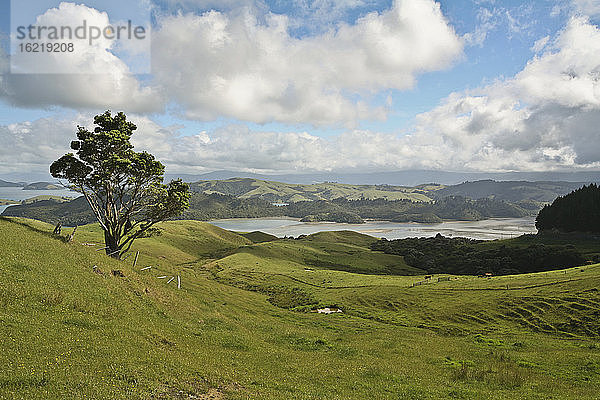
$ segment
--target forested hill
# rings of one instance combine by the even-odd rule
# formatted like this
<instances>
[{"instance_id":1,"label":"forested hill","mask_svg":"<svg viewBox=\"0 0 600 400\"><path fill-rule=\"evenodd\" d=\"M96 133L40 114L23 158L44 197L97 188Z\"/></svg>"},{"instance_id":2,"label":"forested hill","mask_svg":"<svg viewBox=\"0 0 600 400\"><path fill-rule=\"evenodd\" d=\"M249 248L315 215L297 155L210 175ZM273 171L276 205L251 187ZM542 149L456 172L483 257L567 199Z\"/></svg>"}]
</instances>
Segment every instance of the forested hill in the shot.
<instances>
[{"instance_id":1,"label":"forested hill","mask_svg":"<svg viewBox=\"0 0 600 400\"><path fill-rule=\"evenodd\" d=\"M229 195L198 193L193 193L190 202L190 208L183 213L180 219L206 220L228 218L280 217L285 216L300 218L306 221L329 221L347 223L362 223L364 219L386 220L398 222L440 222L444 220L478 220L496 217L520 217L530 215L528 211L513 204L492 199L473 200L460 197L450 197L431 202L415 202L408 200L398 200L390 201L382 199L368 200L348 200L340 198L331 201L325 200L294 202L284 206L276 206L261 198L239 198ZM63 203L52 200L45 200L8 207L2 215L31 218L55 224L60 221L65 225L78 225L94 222L95 219L84 198L81 197L72 201Z\"/></svg>"},{"instance_id":2,"label":"forested hill","mask_svg":"<svg viewBox=\"0 0 600 400\"><path fill-rule=\"evenodd\" d=\"M531 201L541 203L548 203L553 201L557 196L561 196L567 194L576 189L581 187L586 183L580 182L542 182L508 181L480 180L481 181L466 182L456 185L445 187L431 194L439 198L450 196L461 196L474 199L485 198L492 198L512 202L522 202Z\"/></svg>"},{"instance_id":3,"label":"forested hill","mask_svg":"<svg viewBox=\"0 0 600 400\"><path fill-rule=\"evenodd\" d=\"M233 178L225 180L215 180L194 182L190 185L191 191L209 194L229 195L241 198L261 198L271 202L292 203L306 201L344 199L349 200L372 199L399 200L408 200L416 202L430 202L432 198L429 193L442 188L442 185L421 185L414 187L383 185L354 185L329 182L310 184L294 184L246 178Z\"/></svg>"},{"instance_id":4,"label":"forested hill","mask_svg":"<svg viewBox=\"0 0 600 400\"><path fill-rule=\"evenodd\" d=\"M583 187L565 196L559 197L550 205L545 206L540 212L536 221L536 226L538 230L543 231L555 230L563 232L577 232L600 233L600 187L594 184Z\"/></svg>"},{"instance_id":5,"label":"forested hill","mask_svg":"<svg viewBox=\"0 0 600 400\"><path fill-rule=\"evenodd\" d=\"M423 184L412 187L387 185L356 185L327 182L311 184L294 184L277 182L248 178L231 178L233 179L199 181L191 184L192 191L210 194L214 193L242 198L261 198L274 203L292 203L306 201L343 199L350 200L372 200L376 199L395 200L409 200L415 202L427 202L448 197L462 197L476 200L487 198L509 202L516 203L521 207L537 212L544 205L551 202L556 198L581 187L586 183L579 182L549 182L503 181L485 180L470 182L465 182L457 185L447 186L436 184Z\"/></svg>"},{"instance_id":6,"label":"forested hill","mask_svg":"<svg viewBox=\"0 0 600 400\"><path fill-rule=\"evenodd\" d=\"M560 191L570 184L562 183L496 182L492 181L468 182L461 185L447 187L431 184L408 187L381 185L351 185L328 183L305 185L236 178L219 181L204 181L190 184L193 192L189 208L181 217L186 219L205 220L225 218L279 217L284 216L299 218L305 221L327 221L351 223L360 223L366 219L385 220L397 222L439 222L443 220L480 220L488 218L511 218L536 215L544 203L540 201L548 198L553 191ZM12 206L6 209L3 215L33 218L52 223L62 220L63 224L72 225L93 222L94 218L85 200L81 198L67 203L61 203L50 200ZM458 195L441 196L446 193L460 192L469 187L469 192L475 199ZM502 200L509 197L512 201Z\"/></svg>"}]
</instances>

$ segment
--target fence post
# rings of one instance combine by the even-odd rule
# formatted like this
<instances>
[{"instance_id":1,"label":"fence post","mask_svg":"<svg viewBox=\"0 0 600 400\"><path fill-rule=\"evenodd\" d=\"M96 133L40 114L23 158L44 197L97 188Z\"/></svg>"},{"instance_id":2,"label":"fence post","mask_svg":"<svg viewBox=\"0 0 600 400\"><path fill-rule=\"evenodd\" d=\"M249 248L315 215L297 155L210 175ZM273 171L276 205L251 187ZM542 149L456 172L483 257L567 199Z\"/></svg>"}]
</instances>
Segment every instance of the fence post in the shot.
<instances>
[{"instance_id":1,"label":"fence post","mask_svg":"<svg viewBox=\"0 0 600 400\"><path fill-rule=\"evenodd\" d=\"M136 266L139 254L139 251L137 251L135 257L133 264L133 268L135 268L135 266Z\"/></svg>"},{"instance_id":2,"label":"fence post","mask_svg":"<svg viewBox=\"0 0 600 400\"><path fill-rule=\"evenodd\" d=\"M68 241L69 243L73 241L75 233L78 227L77 225L76 225L70 235L68 239Z\"/></svg>"}]
</instances>

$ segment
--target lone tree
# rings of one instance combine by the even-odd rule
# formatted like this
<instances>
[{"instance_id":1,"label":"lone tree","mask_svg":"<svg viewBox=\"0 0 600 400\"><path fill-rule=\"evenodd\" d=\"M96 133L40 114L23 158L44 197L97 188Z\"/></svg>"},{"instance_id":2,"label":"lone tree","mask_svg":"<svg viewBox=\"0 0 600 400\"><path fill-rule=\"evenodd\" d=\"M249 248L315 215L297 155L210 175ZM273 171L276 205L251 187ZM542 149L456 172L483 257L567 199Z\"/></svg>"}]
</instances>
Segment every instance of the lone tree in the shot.
<instances>
[{"instance_id":1,"label":"lone tree","mask_svg":"<svg viewBox=\"0 0 600 400\"><path fill-rule=\"evenodd\" d=\"M76 154L68 153L51 164L50 172L54 178L67 180L70 188L84 195L104 232L106 253L115 258L119 258L130 249L135 239L150 235L158 231L155 224L166 219L180 215L189 205L189 186L180 180L173 180L167 185L163 184L164 166L147 152L135 152L129 138L136 129L136 125L126 120L125 114L121 112L112 116L110 110L94 118L95 130L91 132L78 125L77 140L71 142L71 148Z\"/></svg>"}]
</instances>

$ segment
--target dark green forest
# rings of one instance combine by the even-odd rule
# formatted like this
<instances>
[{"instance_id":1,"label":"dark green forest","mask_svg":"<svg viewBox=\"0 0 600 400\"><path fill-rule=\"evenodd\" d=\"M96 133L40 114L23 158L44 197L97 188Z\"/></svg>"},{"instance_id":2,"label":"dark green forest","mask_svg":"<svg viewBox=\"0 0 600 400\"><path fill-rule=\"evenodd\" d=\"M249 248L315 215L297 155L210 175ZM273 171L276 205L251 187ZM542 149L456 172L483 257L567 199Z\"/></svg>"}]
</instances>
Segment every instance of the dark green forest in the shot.
<instances>
[{"instance_id":1,"label":"dark green forest","mask_svg":"<svg viewBox=\"0 0 600 400\"><path fill-rule=\"evenodd\" d=\"M585 258L576 248L570 245L548 245L541 243L534 243L527 246L497 245L491 245L483 241L464 238L448 238L439 234L432 238L413 238L392 240L380 239L371 246L372 250L403 256L408 265L425 270L429 273L442 273L460 275L481 275L487 273L498 275L538 272L581 265L585 263Z\"/></svg>"},{"instance_id":2,"label":"dark green forest","mask_svg":"<svg viewBox=\"0 0 600 400\"><path fill-rule=\"evenodd\" d=\"M561 232L577 232L600 233L600 188L595 184L590 184L574 191L568 195L557 197L551 205L546 205L539 213L536 219L536 228L540 231L548 231L555 230Z\"/></svg>"}]
</instances>

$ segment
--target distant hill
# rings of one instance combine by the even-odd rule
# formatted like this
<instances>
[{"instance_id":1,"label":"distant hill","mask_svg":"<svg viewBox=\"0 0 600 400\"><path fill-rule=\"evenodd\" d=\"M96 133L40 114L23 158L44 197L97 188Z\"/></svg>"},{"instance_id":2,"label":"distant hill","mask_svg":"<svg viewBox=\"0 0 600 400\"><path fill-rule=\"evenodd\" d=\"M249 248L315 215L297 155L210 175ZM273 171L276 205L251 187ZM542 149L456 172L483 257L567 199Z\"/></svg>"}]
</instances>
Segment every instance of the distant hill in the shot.
<instances>
[{"instance_id":1,"label":"distant hill","mask_svg":"<svg viewBox=\"0 0 600 400\"><path fill-rule=\"evenodd\" d=\"M245 199L239 199L234 197L215 194L209 195L201 193L193 193L190 202L190 208L184 212L180 219L203 220L230 218L275 217L284 215L282 207L273 206L268 202L259 198ZM69 226L93 223L96 219L84 197L82 196L67 202L62 198L50 198L32 202L24 201L19 204L8 207L1 215L6 216L30 218L54 224L61 221L63 225Z\"/></svg>"},{"instance_id":2,"label":"distant hill","mask_svg":"<svg viewBox=\"0 0 600 400\"><path fill-rule=\"evenodd\" d=\"M250 178L260 180L299 184L308 184L324 182L334 182L357 185L379 185L383 184L403 186L414 186L424 183L435 183L445 185L455 185L467 181L489 180L508 181L589 182L600 182L600 171L550 172L509 172L499 173L477 172L462 172L431 170L411 170L380 172L341 173L313 173L291 174L259 174L248 172L222 170L201 174L167 174L166 179L180 178L187 182L210 180L226 180L232 178Z\"/></svg>"},{"instance_id":3,"label":"distant hill","mask_svg":"<svg viewBox=\"0 0 600 400\"><path fill-rule=\"evenodd\" d=\"M27 185L23 187L23 190L60 190L65 189L64 187L60 186L47 182L35 182Z\"/></svg>"},{"instance_id":4,"label":"distant hill","mask_svg":"<svg viewBox=\"0 0 600 400\"><path fill-rule=\"evenodd\" d=\"M436 197L459 196L468 197L473 199L490 198L511 202L528 202L545 203L551 202L557 197L566 194L584 185L584 182L552 182L540 181L536 182L518 181L504 181L482 180L473 182L466 182L456 185L444 187L432 194Z\"/></svg>"},{"instance_id":5,"label":"distant hill","mask_svg":"<svg viewBox=\"0 0 600 400\"><path fill-rule=\"evenodd\" d=\"M185 219L206 220L225 218L290 217L299 218L309 222L324 221L347 223L360 223L367 219L401 222L421 222L432 223L444 220L480 220L490 218L514 218L537 215L541 208L559 196L579 187L582 183L560 182L486 181L468 182L453 186L425 184L412 187L385 185L356 185L333 183L323 183L307 185L276 182L247 178L233 178L225 180L202 181L190 184L193 193L189 209L180 217ZM96 221L85 200L81 198L63 204L56 198L8 207L2 215L26 217L54 223L60 220L66 225L89 223Z\"/></svg>"},{"instance_id":6,"label":"distant hill","mask_svg":"<svg viewBox=\"0 0 600 400\"><path fill-rule=\"evenodd\" d=\"M327 221L346 223L362 223L364 219L383 220L398 222L421 222L432 223L444 220L480 220L488 218L513 218L536 215L544 203L536 200L557 197L552 193L564 189L561 184L542 183L482 181L462 184L458 188L429 184L412 187L384 185L354 185L331 183L305 185L266 181L247 178L235 178L221 181L204 181L191 184L192 194L189 209L185 211L181 219L207 220L224 218L289 217L298 218L308 222ZM62 221L64 225L77 225L96 221L85 200L81 198L63 204L55 199L8 207L2 215L32 218L52 223ZM466 192L465 187L475 199L471 200L470 196L452 194ZM541 191L547 197L530 195ZM503 198L518 199L509 202ZM441 192L447 192L448 196L441 196Z\"/></svg>"},{"instance_id":7,"label":"distant hill","mask_svg":"<svg viewBox=\"0 0 600 400\"><path fill-rule=\"evenodd\" d=\"M22 183L17 183L5 181L0 179L0 187L22 187L25 185Z\"/></svg>"},{"instance_id":8,"label":"distant hill","mask_svg":"<svg viewBox=\"0 0 600 400\"><path fill-rule=\"evenodd\" d=\"M361 223L365 219L382 220L398 222L421 222L432 223L444 220L480 220L488 218L514 218L535 215L530 211L511 203L489 198L474 200L458 196L440 199L435 202L416 202L409 200L397 200L389 201L384 199L366 200L348 200L341 198L329 200L301 201L282 206L275 206L268 201L259 197L243 198L214 193L192 193L189 209L184 212L180 219L206 220L226 218L289 217L299 218L308 221L327 221L345 223ZM84 197L68 202L59 202L63 199L42 200L28 204L21 204L8 207L1 215L31 218L52 223L62 221L63 225L79 225L96 221Z\"/></svg>"},{"instance_id":9,"label":"distant hill","mask_svg":"<svg viewBox=\"0 0 600 400\"><path fill-rule=\"evenodd\" d=\"M7 205L18 204L18 202L14 200L2 199L0 199L0 206Z\"/></svg>"},{"instance_id":10,"label":"distant hill","mask_svg":"<svg viewBox=\"0 0 600 400\"><path fill-rule=\"evenodd\" d=\"M329 182L310 184L294 184L247 178L232 178L224 180L199 181L190 185L193 191L210 194L214 193L242 198L259 198L274 203L296 203L306 201L331 201L335 199L356 200L367 200L382 199L390 201L407 200L414 202L429 202L450 197L470 198L474 200L490 199L512 203L535 214L546 204L551 202L556 198L583 186L586 182L510 181L482 180L447 186L436 184L422 184L414 186L370 185L354 185Z\"/></svg>"},{"instance_id":11,"label":"distant hill","mask_svg":"<svg viewBox=\"0 0 600 400\"><path fill-rule=\"evenodd\" d=\"M248 178L233 178L225 180L200 181L191 184L191 191L210 194L214 193L235 196L241 198L260 198L271 202L286 203L293 203L305 201L328 200L343 198L348 200L373 199L398 200L408 200L416 202L429 202L433 199L427 194L444 186L438 185L432 185L412 187L381 185L354 185L329 182L306 185L302 184L293 184Z\"/></svg>"},{"instance_id":12,"label":"distant hill","mask_svg":"<svg viewBox=\"0 0 600 400\"><path fill-rule=\"evenodd\" d=\"M54 224L60 221L65 225L71 226L91 223L96 221L96 220L85 198L82 196L71 201L65 201L54 198L16 205L8 207L2 214L2 216L24 217L38 220Z\"/></svg>"}]
</instances>

